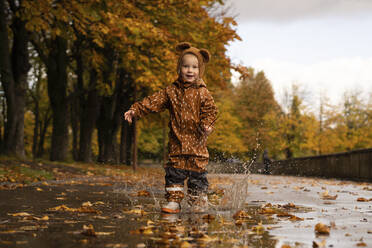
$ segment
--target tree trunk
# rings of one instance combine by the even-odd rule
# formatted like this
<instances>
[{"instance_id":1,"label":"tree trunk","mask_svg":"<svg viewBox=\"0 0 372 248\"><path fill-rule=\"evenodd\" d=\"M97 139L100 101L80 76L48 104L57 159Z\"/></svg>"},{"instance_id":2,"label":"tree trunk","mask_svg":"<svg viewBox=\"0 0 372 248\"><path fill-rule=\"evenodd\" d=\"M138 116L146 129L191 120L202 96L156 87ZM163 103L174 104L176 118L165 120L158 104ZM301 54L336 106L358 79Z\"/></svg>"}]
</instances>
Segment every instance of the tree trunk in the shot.
<instances>
[{"instance_id":1,"label":"tree trunk","mask_svg":"<svg viewBox=\"0 0 372 248\"><path fill-rule=\"evenodd\" d=\"M49 110L48 110L45 116L44 121L40 123L40 129L39 131L40 135L37 152L37 157L42 157L44 153L44 144L46 133L50 123L51 119L51 118L49 115Z\"/></svg>"},{"instance_id":2,"label":"tree trunk","mask_svg":"<svg viewBox=\"0 0 372 248\"><path fill-rule=\"evenodd\" d=\"M126 164L127 160L127 154L128 136L128 124L126 121L122 121L121 128L121 132L120 149L120 163L122 164Z\"/></svg>"},{"instance_id":3,"label":"tree trunk","mask_svg":"<svg viewBox=\"0 0 372 248\"><path fill-rule=\"evenodd\" d=\"M133 143L132 150L133 148L132 157L132 165L134 172L137 168L138 162L138 155L137 138L137 120L133 120L133 138Z\"/></svg>"},{"instance_id":4,"label":"tree trunk","mask_svg":"<svg viewBox=\"0 0 372 248\"><path fill-rule=\"evenodd\" d=\"M36 158L37 154L37 148L39 133L39 127L40 123L39 118L39 106L38 99L36 99L35 102L35 107L34 111L35 119L34 127L33 140L32 150L33 158Z\"/></svg>"},{"instance_id":5,"label":"tree trunk","mask_svg":"<svg viewBox=\"0 0 372 248\"><path fill-rule=\"evenodd\" d=\"M132 132L131 130L132 128L127 121L124 120L124 114L130 107L131 103L130 98L130 93L134 91L133 90L131 86L130 79L129 81L127 76L125 79L123 89L124 90L123 94L120 99L121 99L123 108L120 114L121 122L122 122L121 127L121 133L120 154L120 162L129 166L131 163L131 148Z\"/></svg>"},{"instance_id":6,"label":"tree trunk","mask_svg":"<svg viewBox=\"0 0 372 248\"><path fill-rule=\"evenodd\" d=\"M2 120L1 127L2 127L0 131L0 151L2 151L4 147L4 132L6 116L6 101L5 97L2 97L1 100L2 107L2 111L1 116L2 114L2 118L1 122Z\"/></svg>"},{"instance_id":7,"label":"tree trunk","mask_svg":"<svg viewBox=\"0 0 372 248\"><path fill-rule=\"evenodd\" d=\"M92 68L90 75L89 90L88 88L87 98L85 99L83 94L81 94L81 105L82 111L81 109L80 132L79 159L81 161L88 162L92 162L92 151L91 147L92 141L92 135L94 130L98 115L100 103L98 92L96 88L97 80L97 75L96 71ZM81 83L81 90L83 91Z\"/></svg>"},{"instance_id":8,"label":"tree trunk","mask_svg":"<svg viewBox=\"0 0 372 248\"><path fill-rule=\"evenodd\" d=\"M98 160L101 162L119 163L119 157L117 151L117 144L116 139L118 131L122 121L122 112L124 101L123 89L125 73L123 70L119 70L118 75L116 82L116 86L113 95L109 97L103 97L103 98L100 110L100 114L97 123L98 132L99 140L99 156Z\"/></svg>"},{"instance_id":9,"label":"tree trunk","mask_svg":"<svg viewBox=\"0 0 372 248\"><path fill-rule=\"evenodd\" d=\"M133 134L132 132L133 138L132 137L133 145L132 160L132 164L133 170L136 170L137 168L138 151L137 142L137 121L135 120L133 120ZM137 96L137 90L135 86L134 88L134 102L136 102Z\"/></svg>"},{"instance_id":10,"label":"tree trunk","mask_svg":"<svg viewBox=\"0 0 372 248\"><path fill-rule=\"evenodd\" d=\"M68 145L68 128L69 118L67 92L67 67L68 59L66 51L67 49L67 41L60 37L58 35L55 40L51 42L52 45L48 59L47 67L48 83L48 93L52 110L53 122L52 136L50 156L50 160L55 161L64 161L67 159Z\"/></svg>"},{"instance_id":11,"label":"tree trunk","mask_svg":"<svg viewBox=\"0 0 372 248\"><path fill-rule=\"evenodd\" d=\"M97 123L99 143L99 154L98 161L106 163L115 163L119 161L117 161L116 146L116 137L120 124L118 119L116 115L121 115L117 111L118 106L116 97L115 95L111 97L105 97L103 98L99 117Z\"/></svg>"},{"instance_id":12,"label":"tree trunk","mask_svg":"<svg viewBox=\"0 0 372 248\"><path fill-rule=\"evenodd\" d=\"M11 27L13 31L12 51L10 55L9 39L6 19L6 15L5 11L6 7L4 0L0 0L0 74L7 102L7 115L4 138L4 153L23 157L25 156L24 147L24 116L25 100L27 84L27 74L30 68L28 52L28 35L25 26L25 22L20 19L14 14L13 22Z\"/></svg>"},{"instance_id":13,"label":"tree trunk","mask_svg":"<svg viewBox=\"0 0 372 248\"><path fill-rule=\"evenodd\" d=\"M131 165L132 163L132 147L133 141L132 143L133 138L133 134L134 130L133 125L131 125L127 124L128 128L127 127L128 135L128 136L126 148L126 159L127 157L126 163L127 165Z\"/></svg>"},{"instance_id":14,"label":"tree trunk","mask_svg":"<svg viewBox=\"0 0 372 248\"><path fill-rule=\"evenodd\" d=\"M71 122L72 136L73 140L72 141L72 152L73 158L76 162L78 159L79 150L78 146L79 138L78 140L79 134L79 129L80 123L79 119L80 113L80 106L81 102L80 102L78 94L79 94L79 91L75 85L74 93L72 93L71 98L71 106L70 111L71 115Z\"/></svg>"}]
</instances>

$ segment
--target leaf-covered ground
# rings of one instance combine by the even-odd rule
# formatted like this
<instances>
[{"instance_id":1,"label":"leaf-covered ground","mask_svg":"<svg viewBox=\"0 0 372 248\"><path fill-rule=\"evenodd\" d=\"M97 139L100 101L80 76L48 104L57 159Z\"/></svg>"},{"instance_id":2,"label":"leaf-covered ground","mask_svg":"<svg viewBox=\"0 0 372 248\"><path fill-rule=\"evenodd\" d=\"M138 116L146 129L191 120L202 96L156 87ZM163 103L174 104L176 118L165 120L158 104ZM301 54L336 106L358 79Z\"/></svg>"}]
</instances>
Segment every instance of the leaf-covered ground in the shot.
<instances>
[{"instance_id":1,"label":"leaf-covered ground","mask_svg":"<svg viewBox=\"0 0 372 248\"><path fill-rule=\"evenodd\" d=\"M181 215L165 215L158 212L163 201L164 173L160 166L141 167L135 173L129 167L85 164L68 164L5 160L1 160L0 207L0 247L203 247L372 247L372 184L343 181L281 176L249 175L208 175L211 185L208 197L211 203L209 211L205 213L192 213L186 203L183 203Z\"/></svg>"}]
</instances>

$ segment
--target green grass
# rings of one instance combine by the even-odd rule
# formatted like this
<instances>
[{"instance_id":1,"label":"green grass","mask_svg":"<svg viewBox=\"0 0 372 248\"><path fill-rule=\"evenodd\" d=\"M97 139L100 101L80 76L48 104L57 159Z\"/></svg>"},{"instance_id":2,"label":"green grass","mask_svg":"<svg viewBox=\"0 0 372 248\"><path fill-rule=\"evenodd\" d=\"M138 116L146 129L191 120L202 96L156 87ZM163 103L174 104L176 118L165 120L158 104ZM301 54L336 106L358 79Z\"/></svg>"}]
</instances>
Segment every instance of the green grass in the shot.
<instances>
[{"instance_id":1,"label":"green grass","mask_svg":"<svg viewBox=\"0 0 372 248\"><path fill-rule=\"evenodd\" d=\"M54 179L54 177L53 173L47 172L49 171L41 170L35 170L30 168L24 167L20 167L20 173L27 177L34 178L46 178L44 179L49 180Z\"/></svg>"},{"instance_id":2,"label":"green grass","mask_svg":"<svg viewBox=\"0 0 372 248\"><path fill-rule=\"evenodd\" d=\"M19 161L14 161L14 163L8 164L4 164L0 162L0 181L21 182L27 184L31 183L32 182L44 180L50 180L55 178L52 172L49 172L45 170L39 169L34 169L27 167L29 166L24 165Z\"/></svg>"}]
</instances>

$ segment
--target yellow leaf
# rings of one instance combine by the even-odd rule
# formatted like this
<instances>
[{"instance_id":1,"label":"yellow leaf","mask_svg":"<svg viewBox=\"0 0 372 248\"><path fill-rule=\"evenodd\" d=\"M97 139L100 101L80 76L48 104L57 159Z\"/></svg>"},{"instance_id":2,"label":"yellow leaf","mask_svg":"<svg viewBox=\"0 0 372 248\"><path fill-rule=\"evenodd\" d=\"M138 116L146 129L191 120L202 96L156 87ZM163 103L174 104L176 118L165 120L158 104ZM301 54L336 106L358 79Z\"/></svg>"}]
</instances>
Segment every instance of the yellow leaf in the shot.
<instances>
[{"instance_id":1,"label":"yellow leaf","mask_svg":"<svg viewBox=\"0 0 372 248\"><path fill-rule=\"evenodd\" d=\"M38 229L38 227L36 226L24 226L19 228L21 229L19 230L28 231L34 231Z\"/></svg>"},{"instance_id":2,"label":"yellow leaf","mask_svg":"<svg viewBox=\"0 0 372 248\"><path fill-rule=\"evenodd\" d=\"M18 216L23 217L27 216L31 216L32 215L26 212L18 212L20 213L9 214L9 213L7 214L15 217Z\"/></svg>"},{"instance_id":3,"label":"yellow leaf","mask_svg":"<svg viewBox=\"0 0 372 248\"><path fill-rule=\"evenodd\" d=\"M330 234L330 230L328 226L327 226L322 223L317 223L315 226L315 231L317 234L328 235Z\"/></svg>"},{"instance_id":4,"label":"yellow leaf","mask_svg":"<svg viewBox=\"0 0 372 248\"><path fill-rule=\"evenodd\" d=\"M180 248L191 248L192 246L189 242L185 241L184 241L180 244Z\"/></svg>"},{"instance_id":5,"label":"yellow leaf","mask_svg":"<svg viewBox=\"0 0 372 248\"><path fill-rule=\"evenodd\" d=\"M82 207L90 207L94 205L89 201L87 202L82 203Z\"/></svg>"}]
</instances>

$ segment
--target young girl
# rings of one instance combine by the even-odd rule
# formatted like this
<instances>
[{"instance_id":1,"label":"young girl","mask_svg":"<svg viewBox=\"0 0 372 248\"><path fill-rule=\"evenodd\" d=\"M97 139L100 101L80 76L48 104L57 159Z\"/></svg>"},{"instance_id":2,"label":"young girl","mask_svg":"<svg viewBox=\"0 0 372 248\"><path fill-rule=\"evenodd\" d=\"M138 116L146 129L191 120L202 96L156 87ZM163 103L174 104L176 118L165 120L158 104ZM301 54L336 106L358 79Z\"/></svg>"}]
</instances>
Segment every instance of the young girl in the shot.
<instances>
[{"instance_id":1,"label":"young girl","mask_svg":"<svg viewBox=\"0 0 372 248\"><path fill-rule=\"evenodd\" d=\"M165 168L165 186L167 203L162 208L162 212L169 213L178 213L180 210L180 203L184 197L183 189L184 185L184 180L188 179L187 183L188 189L187 193L188 203L192 206L194 211L201 212L205 211L208 206L207 194L208 186L206 167L208 163L209 156L206 145L207 137L213 130L213 125L216 119L217 111L214 101L211 95L202 79L205 69L205 64L210 60L210 53L205 49L199 49L191 46L190 43L185 42L177 45L177 50L180 54L177 68L178 78L175 82L164 89L146 98L139 102L134 103L128 111L124 114L125 119L131 124L133 118L140 118L149 113L160 112L168 108L170 115L169 129L170 127L168 148L169 152L169 158Z\"/></svg>"}]
</instances>

